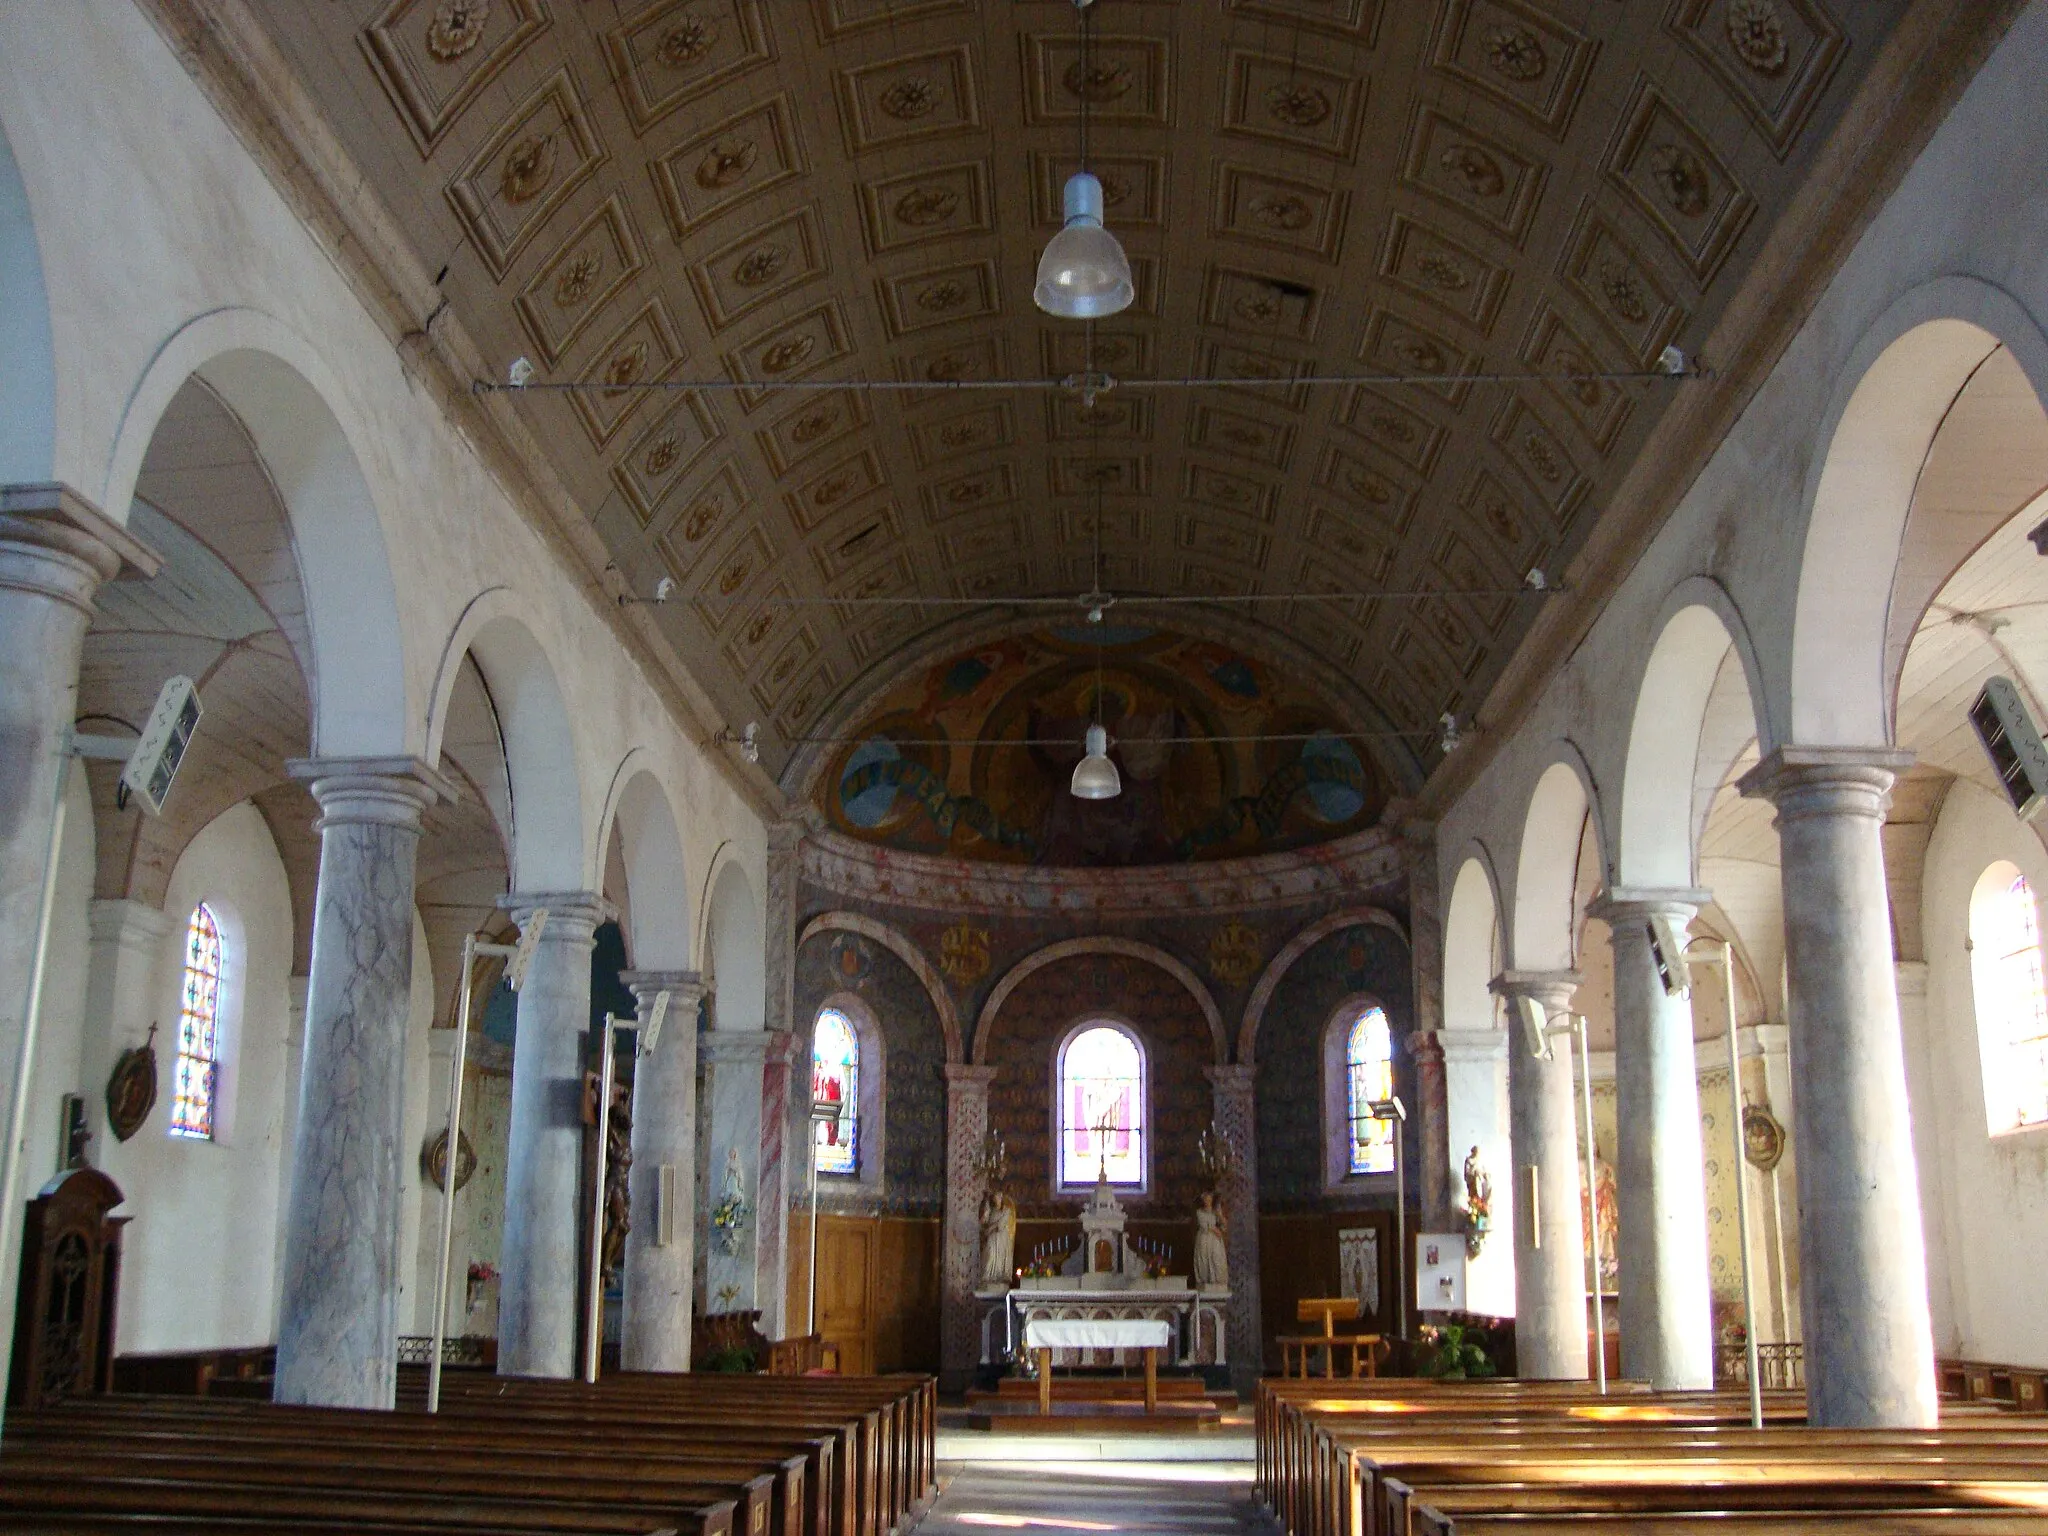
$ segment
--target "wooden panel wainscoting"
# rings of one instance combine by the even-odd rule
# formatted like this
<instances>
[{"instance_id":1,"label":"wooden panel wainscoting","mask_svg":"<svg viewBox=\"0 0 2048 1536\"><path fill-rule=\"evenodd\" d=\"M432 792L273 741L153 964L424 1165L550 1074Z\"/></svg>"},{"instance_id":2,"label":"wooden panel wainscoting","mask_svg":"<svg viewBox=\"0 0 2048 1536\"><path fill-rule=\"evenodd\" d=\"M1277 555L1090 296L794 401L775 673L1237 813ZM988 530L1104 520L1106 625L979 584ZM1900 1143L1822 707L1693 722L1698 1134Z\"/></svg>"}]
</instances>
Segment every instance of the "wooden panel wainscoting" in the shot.
<instances>
[{"instance_id":1,"label":"wooden panel wainscoting","mask_svg":"<svg viewBox=\"0 0 2048 1536\"><path fill-rule=\"evenodd\" d=\"M889 1217L820 1213L818 1220L818 1311L816 1331L839 1350L841 1371L850 1374L899 1371L936 1371L939 1361L939 1279L941 1223L938 1217ZM808 1275L791 1273L790 1294L800 1308ZM802 1321L803 1311L792 1311L792 1327Z\"/></svg>"},{"instance_id":2,"label":"wooden panel wainscoting","mask_svg":"<svg viewBox=\"0 0 2048 1536\"><path fill-rule=\"evenodd\" d=\"M1349 1229L1372 1228L1379 1232L1381 1307L1375 1312L1369 1305L1345 1332L1394 1334L1396 1327L1395 1300L1407 1268L1394 1266L1394 1217L1391 1209L1263 1214L1259 1217L1262 1331L1268 1362L1277 1369L1280 1359L1279 1337L1304 1332L1295 1312L1301 1298L1343 1295L1339 1270L1339 1233ZM1416 1224L1411 1215L1408 1236L1412 1251Z\"/></svg>"}]
</instances>

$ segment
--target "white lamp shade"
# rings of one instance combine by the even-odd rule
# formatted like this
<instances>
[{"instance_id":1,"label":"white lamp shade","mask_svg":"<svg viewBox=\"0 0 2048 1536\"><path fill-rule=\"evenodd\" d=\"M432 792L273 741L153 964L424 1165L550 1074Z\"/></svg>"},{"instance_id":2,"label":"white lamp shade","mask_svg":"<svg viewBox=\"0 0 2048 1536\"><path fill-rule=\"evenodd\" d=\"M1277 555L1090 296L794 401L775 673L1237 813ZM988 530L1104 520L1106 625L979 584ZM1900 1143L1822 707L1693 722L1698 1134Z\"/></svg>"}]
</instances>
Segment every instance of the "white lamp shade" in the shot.
<instances>
[{"instance_id":1,"label":"white lamp shade","mask_svg":"<svg viewBox=\"0 0 2048 1536\"><path fill-rule=\"evenodd\" d=\"M1038 267L1034 301L1043 311L1061 318L1088 319L1118 314L1132 303L1135 293L1130 264L1119 242L1103 225L1103 196L1100 182L1091 174L1081 171L1068 179L1064 194L1066 225L1047 245Z\"/></svg>"},{"instance_id":2,"label":"white lamp shade","mask_svg":"<svg viewBox=\"0 0 2048 1536\"><path fill-rule=\"evenodd\" d=\"M1108 756L1106 731L1100 725L1091 725L1086 732L1086 756L1076 765L1071 782L1071 792L1077 798L1088 800L1105 800L1117 797L1121 791L1120 774Z\"/></svg>"}]
</instances>

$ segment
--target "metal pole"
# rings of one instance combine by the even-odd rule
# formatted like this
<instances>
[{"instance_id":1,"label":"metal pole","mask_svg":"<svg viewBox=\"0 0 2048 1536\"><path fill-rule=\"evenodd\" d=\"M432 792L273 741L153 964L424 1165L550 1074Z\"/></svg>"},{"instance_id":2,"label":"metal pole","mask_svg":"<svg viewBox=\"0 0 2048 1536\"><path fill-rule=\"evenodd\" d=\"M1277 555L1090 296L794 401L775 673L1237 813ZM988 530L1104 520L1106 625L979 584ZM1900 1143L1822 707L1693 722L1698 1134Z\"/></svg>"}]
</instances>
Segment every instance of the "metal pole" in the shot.
<instances>
[{"instance_id":1,"label":"metal pole","mask_svg":"<svg viewBox=\"0 0 2048 1536\"><path fill-rule=\"evenodd\" d=\"M15 1089L10 1107L3 1172L0 1176L0 1254L12 1246L24 1131L37 1036L65 808L64 795L71 757L70 734L67 728L60 746L50 831L35 934L35 943L17 1056Z\"/></svg>"},{"instance_id":2,"label":"metal pole","mask_svg":"<svg viewBox=\"0 0 2048 1536\"><path fill-rule=\"evenodd\" d=\"M1597 1144L1594 1131L1587 1022L1583 1015L1572 1015L1571 1024L1578 1048L1585 1155L1588 1222L1591 1253L1594 1330L1594 1358L1598 1390L1604 1396L1608 1390L1605 1356L1604 1297L1602 1290L1602 1256L1597 1199Z\"/></svg>"},{"instance_id":3,"label":"metal pole","mask_svg":"<svg viewBox=\"0 0 2048 1536\"><path fill-rule=\"evenodd\" d=\"M818 1173L816 1162L818 1120L812 1119L808 1121L809 1130L810 1194L809 1241L809 1275L807 1285L808 1311L806 1335L816 1334L817 1306L815 1292L817 1269Z\"/></svg>"},{"instance_id":4,"label":"metal pole","mask_svg":"<svg viewBox=\"0 0 2048 1536\"><path fill-rule=\"evenodd\" d=\"M1752 1429L1763 1429L1763 1418L1756 1310L1754 1306L1748 1195L1746 1178L1739 1067L1739 1055L1732 943L1722 939L1719 953L1724 976L1728 1023L1727 1030L1732 1134L1742 1283L1745 1311L1746 1362L1748 1374Z\"/></svg>"},{"instance_id":5,"label":"metal pole","mask_svg":"<svg viewBox=\"0 0 2048 1536\"><path fill-rule=\"evenodd\" d=\"M448 1105L447 1151L443 1179L444 1186L426 1412L437 1413L442 1378L454 1214L467 1041L471 1018L476 941L474 933L464 935L456 1038L453 1049Z\"/></svg>"},{"instance_id":6,"label":"metal pole","mask_svg":"<svg viewBox=\"0 0 2048 1536\"><path fill-rule=\"evenodd\" d=\"M596 1153L589 1255L589 1279L583 1380L593 1385L598 1379L603 1317L603 1289L602 1266L605 1214L605 1192L608 1158L608 1124L615 1074L615 1018L608 1012L604 1019L601 1039L602 1057L599 1070Z\"/></svg>"},{"instance_id":7,"label":"metal pole","mask_svg":"<svg viewBox=\"0 0 2048 1536\"><path fill-rule=\"evenodd\" d=\"M1394 1158L1397 1189L1396 1220L1397 1237L1396 1270L1401 1279L1397 1289L1397 1338L1405 1339L1407 1286L1410 1282L1409 1256L1405 1240L1405 1203L1404 1122L1397 1118L1394 1123Z\"/></svg>"}]
</instances>

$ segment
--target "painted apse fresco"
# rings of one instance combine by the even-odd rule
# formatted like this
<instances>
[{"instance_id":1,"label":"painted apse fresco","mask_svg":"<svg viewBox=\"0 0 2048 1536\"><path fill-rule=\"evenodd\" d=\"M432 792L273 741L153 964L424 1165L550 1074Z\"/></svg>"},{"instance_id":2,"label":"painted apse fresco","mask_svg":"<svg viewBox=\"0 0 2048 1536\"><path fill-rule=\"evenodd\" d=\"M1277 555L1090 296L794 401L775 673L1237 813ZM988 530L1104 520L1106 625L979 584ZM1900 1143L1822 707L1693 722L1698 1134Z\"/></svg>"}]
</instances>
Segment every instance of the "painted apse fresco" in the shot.
<instances>
[{"instance_id":1,"label":"painted apse fresco","mask_svg":"<svg viewBox=\"0 0 2048 1536\"><path fill-rule=\"evenodd\" d=\"M896 850L1019 864L1091 867L1158 865L1278 852L1339 837L1375 825L1387 801L1386 779L1344 730L1338 714L1279 669L1210 640L1114 623L1048 628L979 645L914 674L884 695L822 778L818 806L834 830ZM1088 724L1106 725L1124 792L1110 801L1082 802L1066 791Z\"/></svg>"}]
</instances>

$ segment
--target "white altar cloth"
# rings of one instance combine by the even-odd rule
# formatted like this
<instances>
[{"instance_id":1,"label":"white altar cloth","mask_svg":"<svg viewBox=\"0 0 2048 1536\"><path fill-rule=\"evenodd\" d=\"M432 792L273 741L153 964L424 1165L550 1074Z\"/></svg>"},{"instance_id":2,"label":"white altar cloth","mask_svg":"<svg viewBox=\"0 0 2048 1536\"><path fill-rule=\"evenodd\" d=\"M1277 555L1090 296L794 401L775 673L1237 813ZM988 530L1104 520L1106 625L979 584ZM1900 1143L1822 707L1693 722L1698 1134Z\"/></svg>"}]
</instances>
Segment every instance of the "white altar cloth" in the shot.
<instances>
[{"instance_id":1,"label":"white altar cloth","mask_svg":"<svg viewBox=\"0 0 2048 1536\"><path fill-rule=\"evenodd\" d=\"M1167 1349L1171 1343L1172 1325L1166 1320L1130 1319L1030 1319L1025 1326L1025 1348L1127 1349L1140 1348Z\"/></svg>"}]
</instances>

